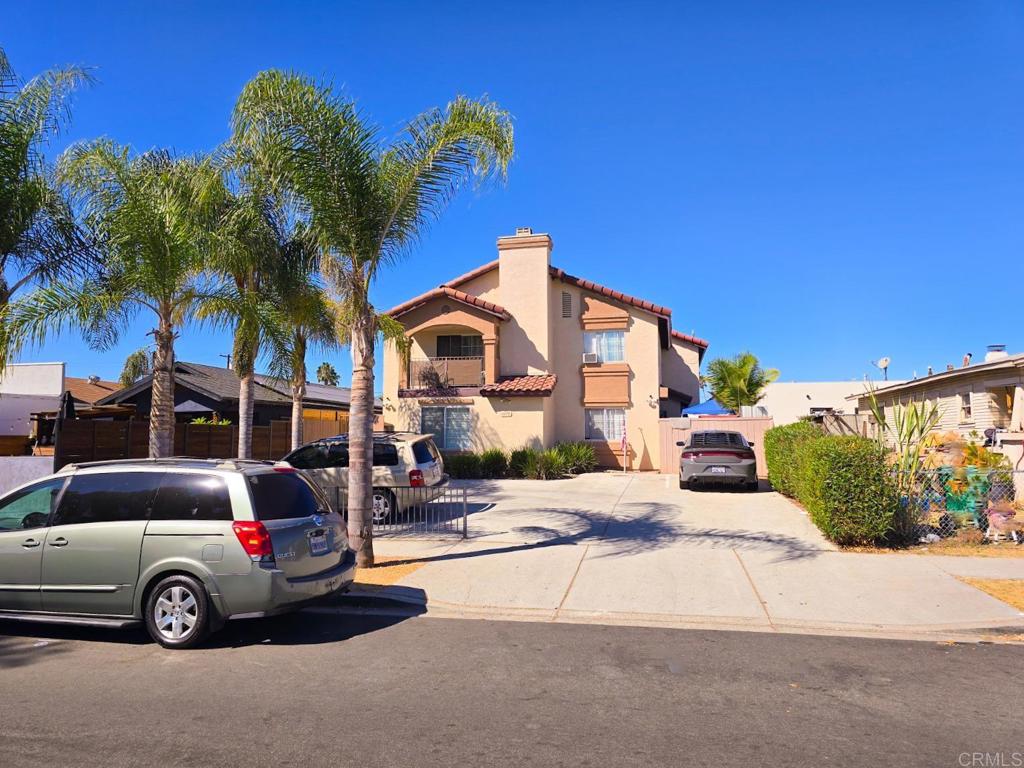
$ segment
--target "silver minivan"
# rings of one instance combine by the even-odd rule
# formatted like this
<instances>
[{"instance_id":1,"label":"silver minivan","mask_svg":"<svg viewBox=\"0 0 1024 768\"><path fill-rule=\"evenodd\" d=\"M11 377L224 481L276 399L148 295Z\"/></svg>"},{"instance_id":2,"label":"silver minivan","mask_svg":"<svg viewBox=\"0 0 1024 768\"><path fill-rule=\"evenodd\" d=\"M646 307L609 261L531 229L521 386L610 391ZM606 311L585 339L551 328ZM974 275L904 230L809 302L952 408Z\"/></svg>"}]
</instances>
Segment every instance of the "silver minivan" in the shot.
<instances>
[{"instance_id":1,"label":"silver minivan","mask_svg":"<svg viewBox=\"0 0 1024 768\"><path fill-rule=\"evenodd\" d=\"M171 459L116 461L69 465L56 474L19 487L0 498L0 618L111 626L144 622L152 638L167 648L192 648L229 619L272 615L320 600L347 589L355 576L355 554L349 550L345 525L313 482L289 466L243 461Z\"/></svg>"},{"instance_id":2,"label":"silver minivan","mask_svg":"<svg viewBox=\"0 0 1024 768\"><path fill-rule=\"evenodd\" d=\"M372 484L373 488L373 522L379 524L391 521L410 507L427 503L441 496L448 482L442 457L433 440L431 435L408 432L376 432L373 436ZM321 439L296 449L284 457L283 461L306 472L320 485L336 509L342 509L345 503L344 494L348 487L348 435L342 435Z\"/></svg>"}]
</instances>

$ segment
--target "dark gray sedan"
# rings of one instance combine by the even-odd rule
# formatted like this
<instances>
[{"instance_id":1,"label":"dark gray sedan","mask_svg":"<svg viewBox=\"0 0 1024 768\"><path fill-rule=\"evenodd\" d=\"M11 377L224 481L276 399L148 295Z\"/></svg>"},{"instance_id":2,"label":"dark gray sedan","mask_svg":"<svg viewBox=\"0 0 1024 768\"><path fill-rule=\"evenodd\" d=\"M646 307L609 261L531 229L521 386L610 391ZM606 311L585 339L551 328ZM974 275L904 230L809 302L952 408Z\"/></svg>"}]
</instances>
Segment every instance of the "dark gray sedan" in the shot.
<instances>
[{"instance_id":1,"label":"dark gray sedan","mask_svg":"<svg viewBox=\"0 0 1024 768\"><path fill-rule=\"evenodd\" d=\"M696 483L713 482L740 484L746 489L752 491L758 488L756 459L752 446L739 431L694 431L687 442L676 443L684 449L681 454L679 481L680 488L693 487Z\"/></svg>"}]
</instances>

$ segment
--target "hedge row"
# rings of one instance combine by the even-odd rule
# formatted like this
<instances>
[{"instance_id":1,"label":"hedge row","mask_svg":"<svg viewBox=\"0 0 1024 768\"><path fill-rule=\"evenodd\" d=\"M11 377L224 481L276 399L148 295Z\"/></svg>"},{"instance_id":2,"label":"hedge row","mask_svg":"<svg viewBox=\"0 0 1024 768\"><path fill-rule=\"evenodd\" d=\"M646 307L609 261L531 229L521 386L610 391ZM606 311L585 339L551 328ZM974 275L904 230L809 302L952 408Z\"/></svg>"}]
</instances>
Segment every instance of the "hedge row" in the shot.
<instances>
[{"instance_id":1,"label":"hedge row","mask_svg":"<svg viewBox=\"0 0 1024 768\"><path fill-rule=\"evenodd\" d=\"M899 523L901 508L898 493L883 452L875 442L858 436L828 436L813 425L802 422L770 429L765 435L765 450L769 479L775 489L798 500L807 510L812 520L828 539L842 545L857 545L890 542L901 527Z\"/></svg>"},{"instance_id":2,"label":"hedge row","mask_svg":"<svg viewBox=\"0 0 1024 768\"><path fill-rule=\"evenodd\" d=\"M554 479L592 471L598 466L594 447L584 442L559 443L551 449L541 450L522 448L514 450L507 454L500 449L494 448L478 453L457 453L444 455L445 469L451 477L463 479L497 479L501 478Z\"/></svg>"}]
</instances>

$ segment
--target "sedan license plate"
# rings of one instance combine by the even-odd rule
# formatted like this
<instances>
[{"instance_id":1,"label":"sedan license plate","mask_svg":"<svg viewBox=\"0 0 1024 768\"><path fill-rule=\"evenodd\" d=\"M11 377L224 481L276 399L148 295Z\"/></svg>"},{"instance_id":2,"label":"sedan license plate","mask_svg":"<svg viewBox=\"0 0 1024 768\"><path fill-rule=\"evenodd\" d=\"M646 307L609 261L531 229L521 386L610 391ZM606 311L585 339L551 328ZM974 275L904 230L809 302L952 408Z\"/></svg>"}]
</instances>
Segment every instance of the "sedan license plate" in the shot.
<instances>
[{"instance_id":1,"label":"sedan license plate","mask_svg":"<svg viewBox=\"0 0 1024 768\"><path fill-rule=\"evenodd\" d=\"M326 554L329 550L326 534L321 534L319 535L311 536L309 539L309 546L311 555L316 556Z\"/></svg>"},{"instance_id":2,"label":"sedan license plate","mask_svg":"<svg viewBox=\"0 0 1024 768\"><path fill-rule=\"evenodd\" d=\"M728 468L723 466L713 466L709 468L709 472L717 474L723 474L728 472Z\"/></svg>"}]
</instances>

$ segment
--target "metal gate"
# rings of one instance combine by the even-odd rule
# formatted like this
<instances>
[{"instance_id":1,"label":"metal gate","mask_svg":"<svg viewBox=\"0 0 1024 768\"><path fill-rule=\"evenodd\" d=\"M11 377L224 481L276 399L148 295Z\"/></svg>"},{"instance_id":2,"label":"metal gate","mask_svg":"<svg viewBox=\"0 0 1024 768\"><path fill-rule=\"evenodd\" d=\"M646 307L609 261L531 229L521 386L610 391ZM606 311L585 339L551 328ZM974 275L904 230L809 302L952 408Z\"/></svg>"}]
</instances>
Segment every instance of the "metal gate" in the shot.
<instances>
[{"instance_id":1,"label":"metal gate","mask_svg":"<svg viewBox=\"0 0 1024 768\"><path fill-rule=\"evenodd\" d=\"M468 489L464 487L443 486L439 487L405 487L375 488L373 535L431 535L435 534L454 535L466 538L468 531ZM333 488L328 494L336 509L348 521L347 488Z\"/></svg>"}]
</instances>

